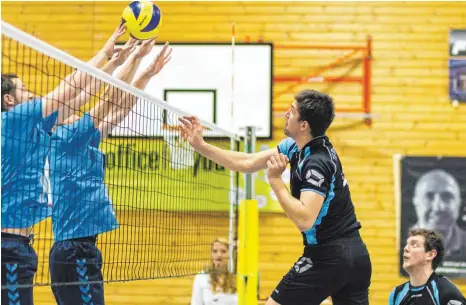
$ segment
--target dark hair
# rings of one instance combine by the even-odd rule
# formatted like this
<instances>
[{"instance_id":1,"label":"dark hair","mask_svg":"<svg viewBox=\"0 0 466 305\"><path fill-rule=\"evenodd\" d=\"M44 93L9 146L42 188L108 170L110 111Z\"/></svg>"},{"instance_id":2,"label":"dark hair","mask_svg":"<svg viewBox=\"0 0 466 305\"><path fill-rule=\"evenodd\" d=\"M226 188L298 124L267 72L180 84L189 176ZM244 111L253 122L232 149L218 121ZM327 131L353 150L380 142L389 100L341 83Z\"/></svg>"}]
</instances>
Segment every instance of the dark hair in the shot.
<instances>
[{"instance_id":1,"label":"dark hair","mask_svg":"<svg viewBox=\"0 0 466 305\"><path fill-rule=\"evenodd\" d=\"M11 73L6 73L8 74L2 74L1 77L1 111L3 112L8 110L6 105L5 102L5 95L10 93L14 88L15 90L15 84L12 80L19 77L15 74Z\"/></svg>"},{"instance_id":2,"label":"dark hair","mask_svg":"<svg viewBox=\"0 0 466 305\"><path fill-rule=\"evenodd\" d=\"M425 240L424 244L425 252L429 251L436 250L437 254L435 258L434 258L432 262L432 267L434 271L437 268L443 259L444 255L444 251L443 236L440 232L433 230L425 229L421 228L417 228L409 231L409 236L423 236Z\"/></svg>"},{"instance_id":3,"label":"dark hair","mask_svg":"<svg viewBox=\"0 0 466 305\"><path fill-rule=\"evenodd\" d=\"M298 112L301 120L306 121L310 126L312 137L323 136L331 124L335 116L334 102L330 96L324 93L313 90L303 90L296 95L295 97L298 107Z\"/></svg>"}]
</instances>

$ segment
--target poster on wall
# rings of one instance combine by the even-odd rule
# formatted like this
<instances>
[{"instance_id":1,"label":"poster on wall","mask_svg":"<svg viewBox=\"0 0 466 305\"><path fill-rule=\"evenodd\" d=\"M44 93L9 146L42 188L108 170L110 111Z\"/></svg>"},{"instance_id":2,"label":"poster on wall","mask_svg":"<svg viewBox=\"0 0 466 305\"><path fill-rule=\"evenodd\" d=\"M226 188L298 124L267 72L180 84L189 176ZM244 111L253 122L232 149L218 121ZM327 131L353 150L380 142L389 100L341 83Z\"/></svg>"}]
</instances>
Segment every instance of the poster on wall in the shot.
<instances>
[{"instance_id":1,"label":"poster on wall","mask_svg":"<svg viewBox=\"0 0 466 305\"><path fill-rule=\"evenodd\" d=\"M450 29L449 48L449 93L451 101L466 102L466 29Z\"/></svg>"},{"instance_id":2,"label":"poster on wall","mask_svg":"<svg viewBox=\"0 0 466 305\"><path fill-rule=\"evenodd\" d=\"M395 160L396 191L398 195L397 206L399 258L399 265L401 274L406 275L402 267L403 263L403 252L410 229L417 228L435 229L444 236L445 255L443 261L436 270L439 274L443 274L453 278L466 278L466 157L432 157L398 156Z\"/></svg>"}]
</instances>

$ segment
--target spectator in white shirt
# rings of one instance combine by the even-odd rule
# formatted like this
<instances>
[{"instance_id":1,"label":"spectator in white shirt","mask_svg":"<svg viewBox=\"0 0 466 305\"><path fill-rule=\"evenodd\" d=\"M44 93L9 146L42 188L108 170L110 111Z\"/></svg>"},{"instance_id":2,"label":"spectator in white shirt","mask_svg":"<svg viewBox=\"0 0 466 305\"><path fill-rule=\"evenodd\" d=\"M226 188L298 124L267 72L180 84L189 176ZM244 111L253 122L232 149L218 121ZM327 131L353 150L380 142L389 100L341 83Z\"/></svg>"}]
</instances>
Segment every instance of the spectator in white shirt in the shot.
<instances>
[{"instance_id":1,"label":"spectator in white shirt","mask_svg":"<svg viewBox=\"0 0 466 305\"><path fill-rule=\"evenodd\" d=\"M212 262L211 266L207 268L206 272L196 275L193 285L193 290L192 294L191 305L238 305L238 300L236 292L236 278L235 274L228 271L229 255L229 243L227 239L222 238L218 238L213 241L211 249L212 257Z\"/></svg>"}]
</instances>

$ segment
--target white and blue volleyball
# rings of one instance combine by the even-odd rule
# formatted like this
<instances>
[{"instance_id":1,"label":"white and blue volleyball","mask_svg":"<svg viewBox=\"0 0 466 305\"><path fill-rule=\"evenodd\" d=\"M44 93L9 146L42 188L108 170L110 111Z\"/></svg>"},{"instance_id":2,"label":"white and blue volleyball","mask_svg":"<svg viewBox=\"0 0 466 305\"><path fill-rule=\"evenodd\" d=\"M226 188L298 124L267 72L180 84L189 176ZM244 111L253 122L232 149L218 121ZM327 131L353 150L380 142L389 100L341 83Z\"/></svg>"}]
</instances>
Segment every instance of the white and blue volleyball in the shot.
<instances>
[{"instance_id":1,"label":"white and blue volleyball","mask_svg":"<svg viewBox=\"0 0 466 305\"><path fill-rule=\"evenodd\" d=\"M162 22L162 18L161 13L159 9L156 5L149 1L134 1L127 6L124 10L122 16L122 23L126 24L127 29L130 35L135 38L141 40L145 40L150 39L156 36L161 28Z\"/></svg>"}]
</instances>

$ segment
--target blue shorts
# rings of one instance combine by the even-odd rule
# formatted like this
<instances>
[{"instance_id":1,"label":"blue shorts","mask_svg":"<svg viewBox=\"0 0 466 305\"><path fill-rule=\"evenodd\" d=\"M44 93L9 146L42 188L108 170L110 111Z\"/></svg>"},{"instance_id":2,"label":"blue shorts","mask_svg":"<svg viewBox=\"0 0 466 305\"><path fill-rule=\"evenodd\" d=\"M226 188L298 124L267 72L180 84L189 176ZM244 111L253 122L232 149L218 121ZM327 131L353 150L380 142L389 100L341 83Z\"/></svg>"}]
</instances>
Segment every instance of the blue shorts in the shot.
<instances>
[{"instance_id":1,"label":"blue shorts","mask_svg":"<svg viewBox=\"0 0 466 305\"><path fill-rule=\"evenodd\" d=\"M100 250L95 246L96 241L96 237L88 237L55 242L50 253L50 269L52 286L52 290L58 305L104 305L103 279L101 270L102 266L102 256Z\"/></svg>"},{"instance_id":2,"label":"blue shorts","mask_svg":"<svg viewBox=\"0 0 466 305\"><path fill-rule=\"evenodd\" d=\"M1 258L2 288L1 301L2 305L30 305L34 304L33 299L33 279L37 269L38 259L35 251L30 244L30 238L24 236L6 233L1 232ZM27 285L30 287L19 288L18 285Z\"/></svg>"}]
</instances>

